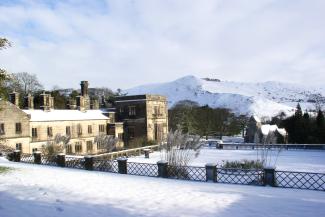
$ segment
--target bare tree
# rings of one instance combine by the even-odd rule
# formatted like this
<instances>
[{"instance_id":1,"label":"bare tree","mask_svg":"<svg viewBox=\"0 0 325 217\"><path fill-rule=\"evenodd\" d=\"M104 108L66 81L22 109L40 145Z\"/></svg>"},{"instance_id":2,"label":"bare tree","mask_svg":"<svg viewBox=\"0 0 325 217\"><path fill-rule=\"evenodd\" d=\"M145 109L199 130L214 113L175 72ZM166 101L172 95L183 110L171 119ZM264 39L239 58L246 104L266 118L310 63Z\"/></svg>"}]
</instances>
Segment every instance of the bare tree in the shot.
<instances>
[{"instance_id":1,"label":"bare tree","mask_svg":"<svg viewBox=\"0 0 325 217\"><path fill-rule=\"evenodd\" d=\"M4 90L5 82L9 80L10 80L10 76L9 75L6 71L6 70L0 68L0 100L5 94L5 88ZM10 41L9 41L5 38L0 38L0 50L5 49L8 47L12 46L11 45Z\"/></svg>"},{"instance_id":2,"label":"bare tree","mask_svg":"<svg viewBox=\"0 0 325 217\"><path fill-rule=\"evenodd\" d=\"M21 91L23 94L34 93L40 90L44 89L44 88L37 78L36 74L33 74L25 72L19 72L21 73L16 73L12 74L13 80L12 78L12 82L10 82L9 87L11 87L11 89L15 89L17 91Z\"/></svg>"},{"instance_id":3,"label":"bare tree","mask_svg":"<svg viewBox=\"0 0 325 217\"><path fill-rule=\"evenodd\" d=\"M11 43L8 39L4 38L0 38L0 50L3 49L7 49L5 48L11 47Z\"/></svg>"},{"instance_id":4,"label":"bare tree","mask_svg":"<svg viewBox=\"0 0 325 217\"><path fill-rule=\"evenodd\" d=\"M268 134L264 135L265 134L258 135L258 133L255 134L255 142L257 149L257 161L261 162L265 168L271 167L274 168L276 167L277 161L282 149L281 147L277 147L277 148L272 150L270 146L270 144L275 144L276 139L276 135L274 131L269 131Z\"/></svg>"},{"instance_id":5,"label":"bare tree","mask_svg":"<svg viewBox=\"0 0 325 217\"><path fill-rule=\"evenodd\" d=\"M182 131L178 129L179 130L173 131L175 132L170 131L167 136L167 142L165 143L161 143L159 149L160 147L161 158L167 161L169 165L176 166L186 166L194 159L200 154L200 149L203 145L204 144L200 142L200 137L195 135L186 134L182 133Z\"/></svg>"},{"instance_id":6,"label":"bare tree","mask_svg":"<svg viewBox=\"0 0 325 217\"><path fill-rule=\"evenodd\" d=\"M49 158L54 157L58 154L61 153L63 153L70 141L70 137L69 136L65 136L60 134L56 134L53 140L48 140L46 145L43 145L42 150L42 154L47 157Z\"/></svg>"},{"instance_id":7,"label":"bare tree","mask_svg":"<svg viewBox=\"0 0 325 217\"><path fill-rule=\"evenodd\" d=\"M102 134L95 137L94 142L98 144L99 144L100 149L104 149L106 152L110 152L116 149L117 143L118 143L118 139L111 135L106 135Z\"/></svg>"}]
</instances>

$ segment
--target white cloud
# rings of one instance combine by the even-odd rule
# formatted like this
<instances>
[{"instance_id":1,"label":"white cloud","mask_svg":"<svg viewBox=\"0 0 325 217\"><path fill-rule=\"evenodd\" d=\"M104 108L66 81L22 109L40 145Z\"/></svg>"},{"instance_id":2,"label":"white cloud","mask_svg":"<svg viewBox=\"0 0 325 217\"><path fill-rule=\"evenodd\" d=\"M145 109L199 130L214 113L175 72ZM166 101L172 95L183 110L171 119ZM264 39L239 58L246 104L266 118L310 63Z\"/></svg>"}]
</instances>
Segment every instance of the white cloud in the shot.
<instances>
[{"instance_id":1,"label":"white cloud","mask_svg":"<svg viewBox=\"0 0 325 217\"><path fill-rule=\"evenodd\" d=\"M57 1L46 4L38 1L20 1L14 4L0 4L0 35L8 38L14 43L13 47L0 53L0 65L14 72L25 71L36 73L48 88L56 84L63 87L77 86L80 80L89 80L92 86L107 86L115 89L119 87L126 88L145 83L172 80L184 75L191 74L201 77L216 77L226 80L257 81L274 80L315 84L323 84L325 80L324 66L325 54L325 13L325 2L321 0L303 1L286 0L282 1L269 0L199 1L178 0L96 1Z\"/></svg>"}]
</instances>

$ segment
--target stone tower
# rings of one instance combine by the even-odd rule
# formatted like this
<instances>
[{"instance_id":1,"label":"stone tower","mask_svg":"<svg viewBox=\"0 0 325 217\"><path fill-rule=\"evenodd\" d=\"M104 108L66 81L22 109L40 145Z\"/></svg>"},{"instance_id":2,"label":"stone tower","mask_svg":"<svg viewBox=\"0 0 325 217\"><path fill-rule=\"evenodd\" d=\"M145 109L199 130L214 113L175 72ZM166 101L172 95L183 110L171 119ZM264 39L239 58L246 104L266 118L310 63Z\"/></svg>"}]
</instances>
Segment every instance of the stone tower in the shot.
<instances>
[{"instance_id":1,"label":"stone tower","mask_svg":"<svg viewBox=\"0 0 325 217\"><path fill-rule=\"evenodd\" d=\"M88 81L81 81L80 85L81 87L81 93L82 99L79 100L80 104L78 105L82 107L86 110L89 110L90 108L90 100L88 88L89 84ZM78 104L78 98L77 100L77 104ZM82 102L83 101L83 104Z\"/></svg>"}]
</instances>

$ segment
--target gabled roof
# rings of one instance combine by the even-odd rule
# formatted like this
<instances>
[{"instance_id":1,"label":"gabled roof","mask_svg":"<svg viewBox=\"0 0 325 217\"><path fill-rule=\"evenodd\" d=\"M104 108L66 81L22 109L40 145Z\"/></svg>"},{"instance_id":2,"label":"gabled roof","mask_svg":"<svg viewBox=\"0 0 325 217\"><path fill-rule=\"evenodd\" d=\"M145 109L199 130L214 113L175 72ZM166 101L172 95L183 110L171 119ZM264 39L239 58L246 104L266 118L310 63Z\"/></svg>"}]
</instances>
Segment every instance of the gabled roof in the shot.
<instances>
[{"instance_id":1,"label":"gabled roof","mask_svg":"<svg viewBox=\"0 0 325 217\"><path fill-rule=\"evenodd\" d=\"M40 122L43 121L61 121L90 120L109 120L109 118L104 115L103 114L101 110L89 110L85 111L73 110L52 110L48 111L40 110L21 110L27 114L31 117L30 121Z\"/></svg>"}]
</instances>

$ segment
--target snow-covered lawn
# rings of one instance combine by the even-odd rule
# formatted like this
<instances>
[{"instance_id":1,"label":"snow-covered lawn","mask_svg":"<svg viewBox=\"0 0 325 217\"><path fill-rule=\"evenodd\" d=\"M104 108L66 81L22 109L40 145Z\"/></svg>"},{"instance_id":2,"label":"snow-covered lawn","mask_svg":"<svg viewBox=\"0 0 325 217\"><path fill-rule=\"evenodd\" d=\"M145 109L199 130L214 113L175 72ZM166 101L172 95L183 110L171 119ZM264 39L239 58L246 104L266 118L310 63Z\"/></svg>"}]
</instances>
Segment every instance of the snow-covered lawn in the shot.
<instances>
[{"instance_id":1,"label":"snow-covered lawn","mask_svg":"<svg viewBox=\"0 0 325 217\"><path fill-rule=\"evenodd\" d=\"M265 187L220 184L145 177L98 172L19 163L8 162L0 158L0 165L16 169L0 174L0 217L54 217L58 216L77 217L96 217L103 216L107 217L150 216L174 217L187 216L223 217L268 216L296 216L323 216L325 212L325 192L316 191L288 189Z\"/></svg>"},{"instance_id":2,"label":"snow-covered lawn","mask_svg":"<svg viewBox=\"0 0 325 217\"><path fill-rule=\"evenodd\" d=\"M279 170L300 171L325 173L325 151L315 150L285 150L281 151L277 162L276 167ZM199 157L194 160L190 165L197 166L203 166L207 163L214 163L221 164L223 160L243 160L241 159L256 160L257 158L257 150L220 150L209 148L205 148L201 150ZM142 156L135 157L129 158L128 162L134 162L155 163L160 160L161 157L159 152L155 152L150 154L150 158L146 159ZM272 153L275 157L276 152Z\"/></svg>"}]
</instances>

